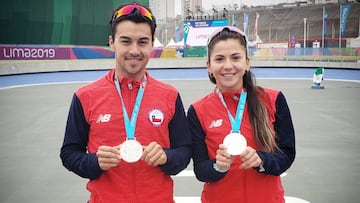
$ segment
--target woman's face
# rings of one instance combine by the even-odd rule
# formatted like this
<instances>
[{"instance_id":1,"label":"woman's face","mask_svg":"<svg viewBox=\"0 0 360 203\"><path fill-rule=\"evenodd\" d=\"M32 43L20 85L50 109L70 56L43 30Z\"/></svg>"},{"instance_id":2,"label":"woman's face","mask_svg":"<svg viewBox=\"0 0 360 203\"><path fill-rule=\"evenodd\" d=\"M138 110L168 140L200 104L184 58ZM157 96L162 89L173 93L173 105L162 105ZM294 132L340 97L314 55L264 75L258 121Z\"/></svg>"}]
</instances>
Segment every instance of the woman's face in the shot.
<instances>
[{"instance_id":1,"label":"woman's face","mask_svg":"<svg viewBox=\"0 0 360 203\"><path fill-rule=\"evenodd\" d=\"M207 67L209 72L213 74L214 78L216 79L216 83L220 90L225 92L236 91L240 90L243 86L243 76L246 70L249 70L250 66L250 62L246 55L246 48L240 44L239 40L229 38L231 39L222 40L214 44Z\"/></svg>"}]
</instances>

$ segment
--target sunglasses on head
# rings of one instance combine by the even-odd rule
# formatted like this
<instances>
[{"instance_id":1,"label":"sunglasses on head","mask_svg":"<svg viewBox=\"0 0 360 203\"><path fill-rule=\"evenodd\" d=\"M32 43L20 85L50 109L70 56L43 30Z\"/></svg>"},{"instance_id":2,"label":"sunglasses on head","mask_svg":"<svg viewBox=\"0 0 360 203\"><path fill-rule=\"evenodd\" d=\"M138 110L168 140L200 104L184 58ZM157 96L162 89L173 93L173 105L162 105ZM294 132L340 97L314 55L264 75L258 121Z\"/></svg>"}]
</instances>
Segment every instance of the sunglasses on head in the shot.
<instances>
[{"instance_id":1,"label":"sunglasses on head","mask_svg":"<svg viewBox=\"0 0 360 203\"><path fill-rule=\"evenodd\" d=\"M241 30L236 27L232 26L226 26L218 28L217 29L213 31L213 32L209 37L207 43L208 45L213 39L213 38L225 29L229 29L231 31L235 32L239 34L244 38L246 47L247 49L247 43L248 41L245 33Z\"/></svg>"},{"instance_id":2,"label":"sunglasses on head","mask_svg":"<svg viewBox=\"0 0 360 203\"><path fill-rule=\"evenodd\" d=\"M146 8L140 5L136 4L129 4L131 5L127 5L121 8L114 14L113 19L114 20L121 17L121 16L125 16L131 14L134 10L134 9L138 10L141 14L142 16L146 17L151 20L153 20L153 17L150 11Z\"/></svg>"}]
</instances>

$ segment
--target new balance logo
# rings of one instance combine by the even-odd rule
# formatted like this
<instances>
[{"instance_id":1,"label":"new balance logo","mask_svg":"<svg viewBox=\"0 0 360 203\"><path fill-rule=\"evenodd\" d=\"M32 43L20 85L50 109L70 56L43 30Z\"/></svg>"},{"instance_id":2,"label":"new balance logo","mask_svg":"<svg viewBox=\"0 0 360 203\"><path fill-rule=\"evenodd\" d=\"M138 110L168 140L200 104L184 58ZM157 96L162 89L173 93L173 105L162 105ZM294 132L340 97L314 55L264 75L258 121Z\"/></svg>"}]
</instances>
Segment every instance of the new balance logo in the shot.
<instances>
[{"instance_id":1,"label":"new balance logo","mask_svg":"<svg viewBox=\"0 0 360 203\"><path fill-rule=\"evenodd\" d=\"M218 127L222 125L223 119L219 119L217 120L213 120L210 125L209 128L213 128Z\"/></svg>"},{"instance_id":2,"label":"new balance logo","mask_svg":"<svg viewBox=\"0 0 360 203\"><path fill-rule=\"evenodd\" d=\"M96 122L96 123L100 123L109 122L111 117L111 114L100 114Z\"/></svg>"}]
</instances>

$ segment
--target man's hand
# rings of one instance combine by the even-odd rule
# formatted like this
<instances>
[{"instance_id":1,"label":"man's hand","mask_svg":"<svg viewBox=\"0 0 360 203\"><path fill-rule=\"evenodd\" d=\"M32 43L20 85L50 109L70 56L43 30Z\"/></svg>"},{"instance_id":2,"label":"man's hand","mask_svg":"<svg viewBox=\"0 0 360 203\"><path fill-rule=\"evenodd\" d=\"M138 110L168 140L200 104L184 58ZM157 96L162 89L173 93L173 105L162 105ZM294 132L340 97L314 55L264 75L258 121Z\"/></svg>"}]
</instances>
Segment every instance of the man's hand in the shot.
<instances>
[{"instance_id":1,"label":"man's hand","mask_svg":"<svg viewBox=\"0 0 360 203\"><path fill-rule=\"evenodd\" d=\"M98 158L98 162L101 169L105 171L112 167L116 167L119 163L121 159L120 153L119 152L120 146L111 147L109 146L101 146L98 149L97 153L96 151L96 155Z\"/></svg>"},{"instance_id":2,"label":"man's hand","mask_svg":"<svg viewBox=\"0 0 360 203\"><path fill-rule=\"evenodd\" d=\"M151 142L148 146L144 146L144 148L142 158L147 164L154 166L156 166L164 164L167 162L167 156L163 149L159 144L155 142Z\"/></svg>"}]
</instances>

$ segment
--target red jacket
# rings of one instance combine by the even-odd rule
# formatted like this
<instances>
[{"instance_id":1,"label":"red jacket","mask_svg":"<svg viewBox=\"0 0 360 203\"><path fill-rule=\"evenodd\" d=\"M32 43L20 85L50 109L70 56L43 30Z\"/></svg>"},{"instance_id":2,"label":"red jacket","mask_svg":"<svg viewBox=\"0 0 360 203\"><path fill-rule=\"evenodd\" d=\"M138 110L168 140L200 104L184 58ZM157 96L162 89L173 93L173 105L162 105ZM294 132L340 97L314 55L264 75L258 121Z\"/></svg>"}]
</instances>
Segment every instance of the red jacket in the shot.
<instances>
[{"instance_id":1,"label":"red jacket","mask_svg":"<svg viewBox=\"0 0 360 203\"><path fill-rule=\"evenodd\" d=\"M193 136L194 170L198 179L205 182L201 198L203 203L284 203L284 191L281 184L280 176L271 170L277 170L274 165L281 165L279 171L283 171L287 169L293 161L295 155L294 132L289 111L288 111L286 103L280 102L279 98L283 99L283 95L279 91L265 88L266 94L260 97L265 104L269 112L269 122L276 125L277 122L282 122L276 115L280 103L280 108L284 108L285 121L277 127L288 129L284 135L278 132L280 141L279 147L289 153L272 154L263 152L257 152L263 161L266 172L261 173L254 169L240 169L241 161L238 155L234 160L229 171L225 173L218 172L212 167L215 161L216 151L226 135L230 133L231 127L227 112L215 91L192 104L189 109L188 114L189 126ZM254 138L248 114L247 103L246 103L241 124L240 131L246 138L248 145L258 151L259 149ZM232 115L235 116L238 101L239 93L223 93L224 99Z\"/></svg>"},{"instance_id":2,"label":"red jacket","mask_svg":"<svg viewBox=\"0 0 360 203\"><path fill-rule=\"evenodd\" d=\"M65 167L79 175L90 179L86 188L91 192L90 202L109 202L113 203L120 202L147 203L152 202L173 203L173 181L170 175L176 174L185 168L189 162L191 155L191 139L187 128L185 114L178 91L171 86L156 80L147 74L147 81L136 124L135 135L138 142L145 146L154 140L162 146L168 158L167 164L157 167L151 166L141 160L134 163L127 163L121 160L118 166L103 172L99 167L95 154L100 145L116 146L124 142L126 138L123 115L120 98L114 84L114 71L112 70L104 77L77 90L70 109L64 142L61 152L61 156ZM131 117L140 82L127 78L121 78L120 82L122 95L129 117Z\"/></svg>"}]
</instances>

